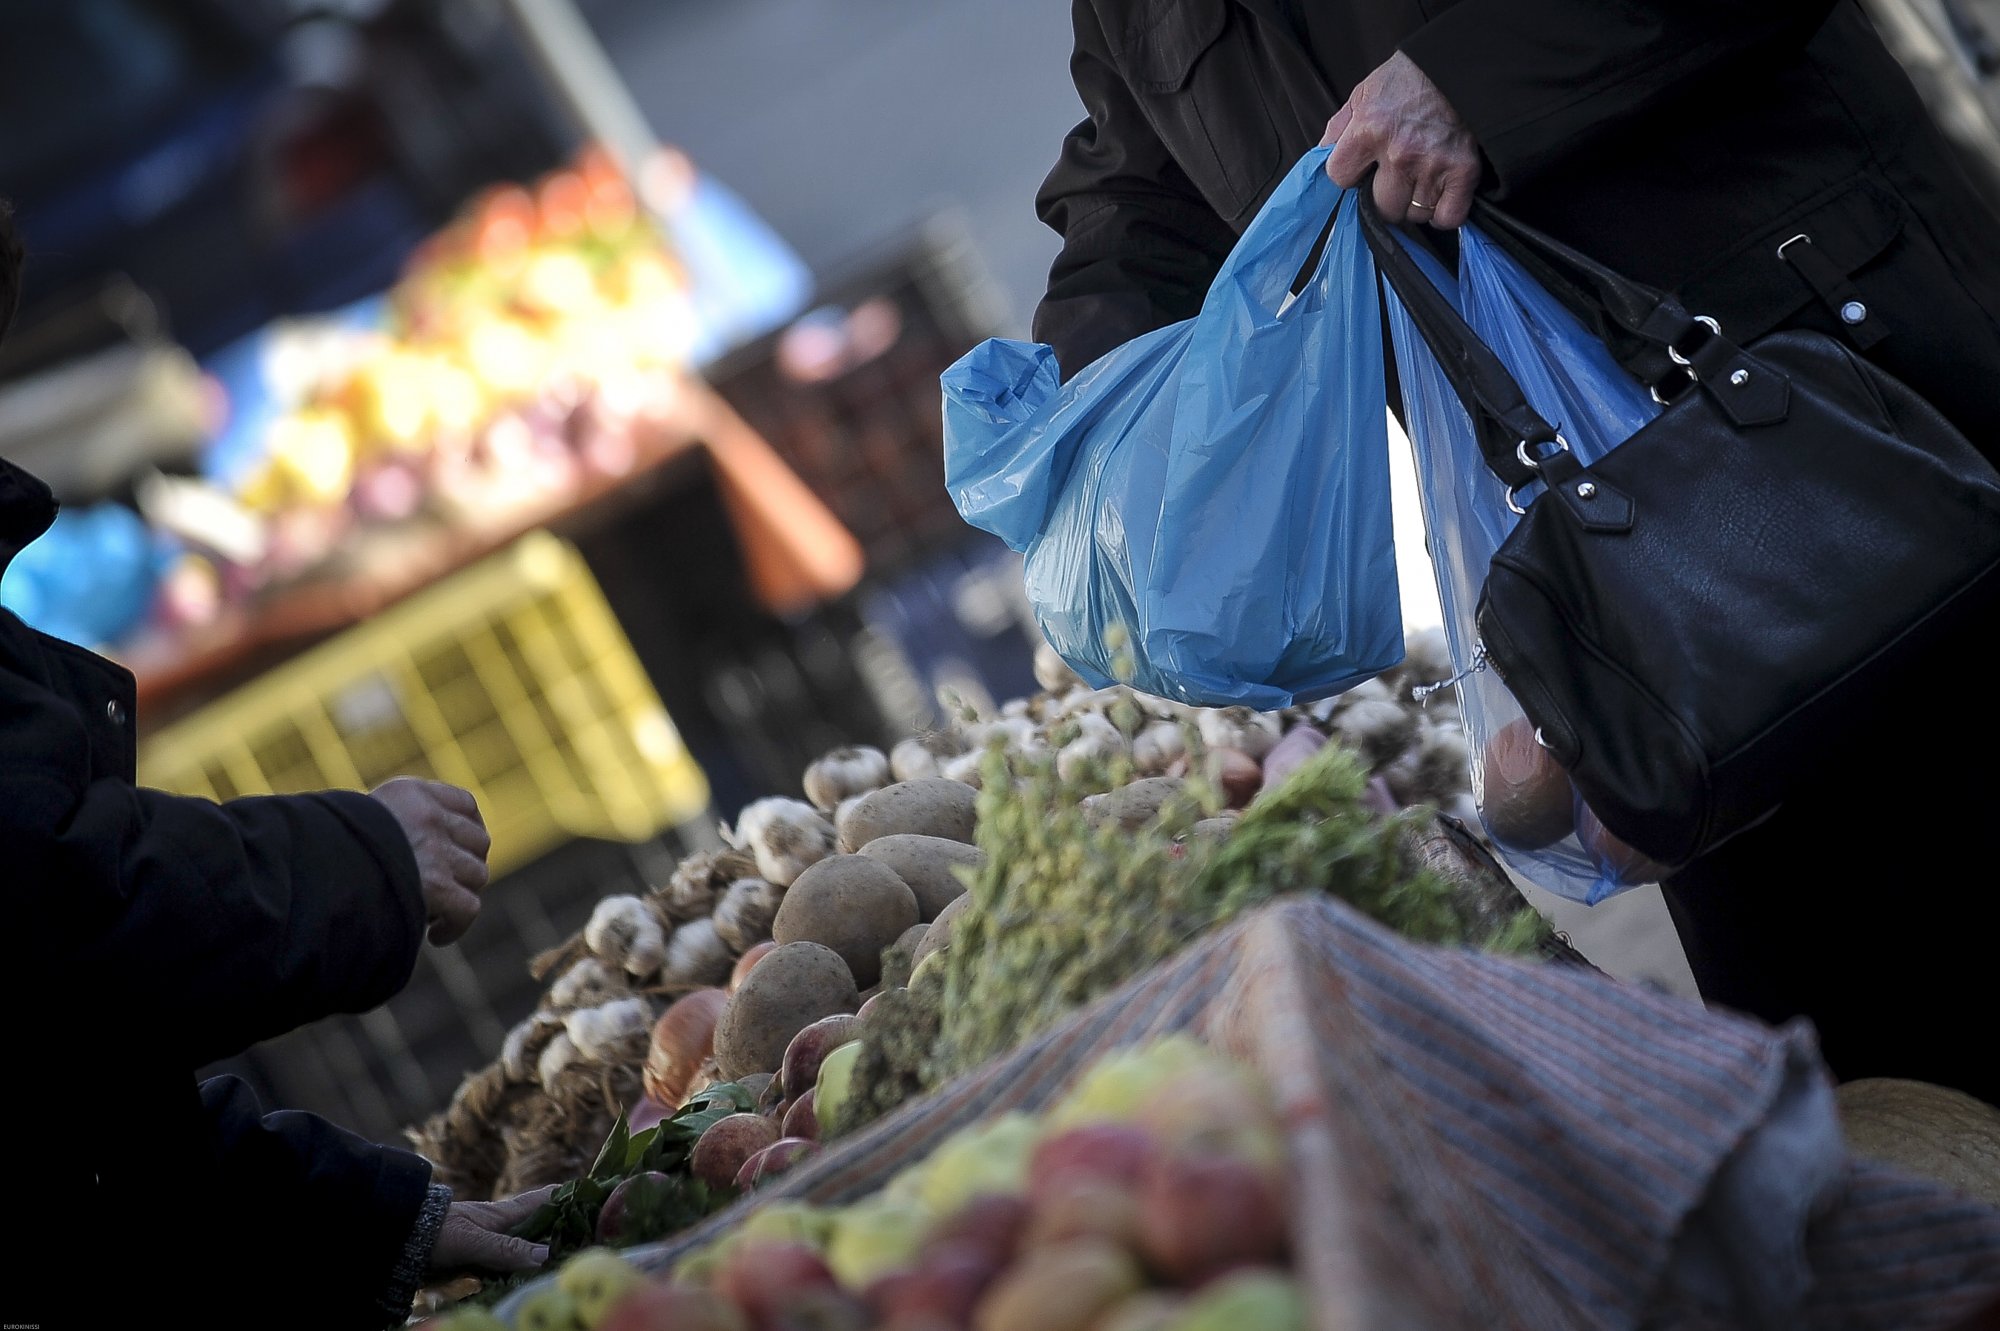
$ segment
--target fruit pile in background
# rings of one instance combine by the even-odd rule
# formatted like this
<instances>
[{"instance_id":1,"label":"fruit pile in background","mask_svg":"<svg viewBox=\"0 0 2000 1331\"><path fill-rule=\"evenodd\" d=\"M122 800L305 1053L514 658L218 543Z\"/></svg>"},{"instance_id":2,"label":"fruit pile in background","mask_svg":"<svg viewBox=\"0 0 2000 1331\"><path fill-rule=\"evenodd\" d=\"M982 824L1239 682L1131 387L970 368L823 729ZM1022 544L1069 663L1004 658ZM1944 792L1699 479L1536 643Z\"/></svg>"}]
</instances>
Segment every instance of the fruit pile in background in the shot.
<instances>
[{"instance_id":1,"label":"fruit pile in background","mask_svg":"<svg viewBox=\"0 0 2000 1331\"><path fill-rule=\"evenodd\" d=\"M621 475L636 463L635 431L669 406L674 377L695 337L695 315L684 274L607 155L593 149L530 187L510 184L491 187L413 255L405 275L386 297L383 326L294 335L284 346L276 375L296 403L266 429L262 456L233 482L238 500L271 522L270 572L282 576L321 556L344 524L354 519L403 519L430 503L461 522L498 521L525 504L574 488L586 474Z\"/></svg>"},{"instance_id":2,"label":"fruit pile in background","mask_svg":"<svg viewBox=\"0 0 2000 1331\"><path fill-rule=\"evenodd\" d=\"M668 1280L651 1279L608 1250L587 1250L515 1300L509 1324L488 1310L465 1310L438 1320L437 1331L627 1331L671 1327L681 1331L920 1331L1287 1331L1305 1326L1307 1301L1291 1270L1286 1143L1270 1094L1258 1076L1187 1037L1177 1036L1102 1058L1046 1115L1006 1114L964 1129L872 1197L834 1209L777 1201L756 1210L719 1242L682 1260Z\"/></svg>"}]
</instances>

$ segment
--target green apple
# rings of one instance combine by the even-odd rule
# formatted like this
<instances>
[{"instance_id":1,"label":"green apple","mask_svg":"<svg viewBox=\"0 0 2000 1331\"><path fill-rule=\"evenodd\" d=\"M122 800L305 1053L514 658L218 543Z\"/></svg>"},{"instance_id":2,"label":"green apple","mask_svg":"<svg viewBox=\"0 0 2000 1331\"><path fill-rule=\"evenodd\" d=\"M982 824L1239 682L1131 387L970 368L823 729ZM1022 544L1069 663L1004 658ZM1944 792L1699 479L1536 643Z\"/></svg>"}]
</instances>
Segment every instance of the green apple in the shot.
<instances>
[{"instance_id":1,"label":"green apple","mask_svg":"<svg viewBox=\"0 0 2000 1331\"><path fill-rule=\"evenodd\" d=\"M586 1328L595 1328L613 1303L628 1290L646 1282L645 1276L610 1249L592 1248L577 1254L566 1262L556 1277L558 1287L574 1299L579 1319Z\"/></svg>"},{"instance_id":2,"label":"green apple","mask_svg":"<svg viewBox=\"0 0 2000 1331\"><path fill-rule=\"evenodd\" d=\"M566 1290L551 1282L531 1290L526 1295L515 1316L516 1331L584 1331L575 1298Z\"/></svg>"},{"instance_id":3,"label":"green apple","mask_svg":"<svg viewBox=\"0 0 2000 1331\"><path fill-rule=\"evenodd\" d=\"M878 1199L853 1207L840 1216L826 1254L830 1268L845 1289L859 1293L888 1273L914 1262L930 1222L930 1214L920 1205Z\"/></svg>"}]
</instances>

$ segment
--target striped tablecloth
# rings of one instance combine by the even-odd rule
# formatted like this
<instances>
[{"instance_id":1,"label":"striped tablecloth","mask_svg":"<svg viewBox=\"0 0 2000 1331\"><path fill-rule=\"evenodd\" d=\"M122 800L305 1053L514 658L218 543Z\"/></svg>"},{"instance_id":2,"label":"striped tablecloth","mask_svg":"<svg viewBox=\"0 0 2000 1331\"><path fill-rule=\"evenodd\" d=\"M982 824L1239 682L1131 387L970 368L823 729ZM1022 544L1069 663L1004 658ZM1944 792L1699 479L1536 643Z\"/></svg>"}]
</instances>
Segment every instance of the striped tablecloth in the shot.
<instances>
[{"instance_id":1,"label":"striped tablecloth","mask_svg":"<svg viewBox=\"0 0 2000 1331\"><path fill-rule=\"evenodd\" d=\"M879 1123L692 1232L632 1255L659 1270L775 1197L834 1204L867 1195L956 1130L995 1113L1042 1107L1103 1051L1187 1027L1259 1064L1277 1087L1292 1133L1296 1249L1321 1331L1442 1328L1840 1328L1844 1331L1948 1329L2000 1298L2000 1211L1847 1156L1809 1027L1768 1028L1569 966L1528 963L1411 944L1334 901L1299 897L1269 906L1199 944L1002 1060Z\"/></svg>"}]
</instances>

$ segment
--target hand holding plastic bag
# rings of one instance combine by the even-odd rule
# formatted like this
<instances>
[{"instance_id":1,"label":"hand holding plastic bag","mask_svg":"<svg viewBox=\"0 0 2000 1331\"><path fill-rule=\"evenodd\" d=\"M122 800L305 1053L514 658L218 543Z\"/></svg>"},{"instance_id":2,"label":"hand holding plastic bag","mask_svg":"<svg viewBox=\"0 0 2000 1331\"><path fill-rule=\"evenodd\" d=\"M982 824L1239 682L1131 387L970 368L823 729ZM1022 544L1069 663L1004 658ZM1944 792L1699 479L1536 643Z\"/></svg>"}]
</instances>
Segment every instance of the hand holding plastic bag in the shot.
<instances>
[{"instance_id":1,"label":"hand holding plastic bag","mask_svg":"<svg viewBox=\"0 0 2000 1331\"><path fill-rule=\"evenodd\" d=\"M1025 554L1027 591L1046 639L1088 682L1119 682L1189 704L1270 709L1331 695L1397 663L1404 654L1392 542L1382 352L1374 266L1347 199L1323 172L1327 149L1316 149L1295 166L1238 242L1194 318L1133 339L1061 383L1052 348L996 338L976 348L944 374L946 481L962 515ZM1341 213L1311 281L1293 300L1290 286L1336 203Z\"/></svg>"}]
</instances>

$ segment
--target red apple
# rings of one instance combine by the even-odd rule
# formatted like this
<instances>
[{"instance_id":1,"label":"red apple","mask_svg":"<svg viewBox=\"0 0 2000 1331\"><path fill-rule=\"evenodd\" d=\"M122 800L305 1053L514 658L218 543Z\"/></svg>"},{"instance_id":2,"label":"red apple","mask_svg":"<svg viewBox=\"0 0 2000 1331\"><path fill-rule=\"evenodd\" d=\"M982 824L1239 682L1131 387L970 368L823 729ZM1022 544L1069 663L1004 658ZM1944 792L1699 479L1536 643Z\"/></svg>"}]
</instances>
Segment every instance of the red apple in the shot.
<instances>
[{"instance_id":1,"label":"red apple","mask_svg":"<svg viewBox=\"0 0 2000 1331\"><path fill-rule=\"evenodd\" d=\"M840 1013L825 1017L806 1026L793 1037L785 1052L779 1077L787 1097L796 1098L815 1086L821 1064L827 1053L859 1037L859 1018L856 1014Z\"/></svg>"},{"instance_id":2,"label":"red apple","mask_svg":"<svg viewBox=\"0 0 2000 1331\"><path fill-rule=\"evenodd\" d=\"M1038 1204L1080 1177L1130 1185L1136 1182L1155 1149L1152 1137L1138 1128L1116 1123L1094 1123L1057 1132L1037 1144L1029 1161L1028 1192L1031 1202Z\"/></svg>"},{"instance_id":3,"label":"red apple","mask_svg":"<svg viewBox=\"0 0 2000 1331\"><path fill-rule=\"evenodd\" d=\"M818 1141L820 1134L820 1128L814 1109L814 1090L808 1089L797 1098L783 1116L781 1132L784 1137Z\"/></svg>"},{"instance_id":4,"label":"red apple","mask_svg":"<svg viewBox=\"0 0 2000 1331\"><path fill-rule=\"evenodd\" d=\"M596 1228L597 1241L606 1244L623 1244L655 1236L648 1232L657 1227L659 1217L677 1198L680 1186L679 1180L661 1172L645 1172L625 1178L616 1186L600 1210Z\"/></svg>"},{"instance_id":5,"label":"red apple","mask_svg":"<svg viewBox=\"0 0 2000 1331\"><path fill-rule=\"evenodd\" d=\"M746 1113L729 1115L710 1126L697 1141L690 1157L690 1172L711 1186L719 1188L731 1186L747 1161L779 1139L780 1133L777 1125L761 1115Z\"/></svg>"},{"instance_id":6,"label":"red apple","mask_svg":"<svg viewBox=\"0 0 2000 1331\"><path fill-rule=\"evenodd\" d=\"M746 1331L746 1321L739 1311L709 1290L684 1285L649 1283L635 1288L614 1302L595 1329L599 1331Z\"/></svg>"},{"instance_id":7,"label":"red apple","mask_svg":"<svg viewBox=\"0 0 2000 1331\"><path fill-rule=\"evenodd\" d=\"M1143 1254L1155 1269L1175 1283L1192 1286L1241 1266L1281 1264L1286 1252L1287 1218L1281 1199L1271 1180L1255 1166L1239 1160L1199 1155L1163 1154L1150 1161L1140 1183L1140 1236Z\"/></svg>"},{"instance_id":8,"label":"red apple","mask_svg":"<svg viewBox=\"0 0 2000 1331\"><path fill-rule=\"evenodd\" d=\"M1036 1200L1026 1240L1028 1246L1036 1248L1063 1244L1087 1237L1102 1239L1132 1251L1140 1247L1140 1203L1134 1185L1074 1175L1066 1183Z\"/></svg>"},{"instance_id":9,"label":"red apple","mask_svg":"<svg viewBox=\"0 0 2000 1331\"><path fill-rule=\"evenodd\" d=\"M927 1251L917 1267L878 1282L868 1295L868 1303L891 1325L939 1324L945 1326L962 1326L968 1321L979 1300L1003 1270L987 1251L964 1245L948 1245Z\"/></svg>"},{"instance_id":10,"label":"red apple","mask_svg":"<svg viewBox=\"0 0 2000 1331\"><path fill-rule=\"evenodd\" d=\"M738 1190L750 1190L767 1180L785 1172L819 1151L817 1142L794 1138L781 1138L745 1161L734 1181Z\"/></svg>"},{"instance_id":11,"label":"red apple","mask_svg":"<svg viewBox=\"0 0 2000 1331\"><path fill-rule=\"evenodd\" d=\"M817 1250L803 1243L781 1241L749 1240L734 1245L717 1271L713 1286L760 1325L776 1316L781 1309L809 1291L829 1291L837 1288L837 1281Z\"/></svg>"},{"instance_id":12,"label":"red apple","mask_svg":"<svg viewBox=\"0 0 2000 1331\"><path fill-rule=\"evenodd\" d=\"M1029 1222L1030 1209L1026 1199L1012 1195L986 1194L977 1197L935 1225L927 1239L926 1247L967 1246L986 1252L995 1262L1003 1264L1012 1259Z\"/></svg>"}]
</instances>

